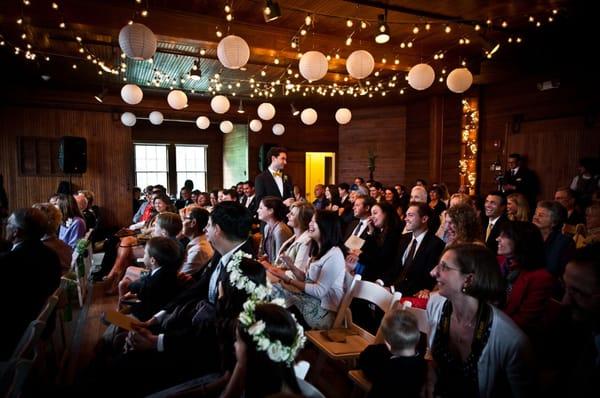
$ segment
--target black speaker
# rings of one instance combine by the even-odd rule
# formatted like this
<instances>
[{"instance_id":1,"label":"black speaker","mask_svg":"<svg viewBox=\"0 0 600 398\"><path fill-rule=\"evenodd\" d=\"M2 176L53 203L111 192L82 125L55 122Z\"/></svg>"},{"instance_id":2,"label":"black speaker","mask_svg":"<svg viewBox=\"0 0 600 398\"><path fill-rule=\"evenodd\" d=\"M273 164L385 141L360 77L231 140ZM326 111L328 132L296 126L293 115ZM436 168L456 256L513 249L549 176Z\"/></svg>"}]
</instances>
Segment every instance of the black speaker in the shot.
<instances>
[{"instance_id":1,"label":"black speaker","mask_svg":"<svg viewBox=\"0 0 600 398\"><path fill-rule=\"evenodd\" d=\"M68 136L64 136L60 138L58 160L60 170L65 173L72 173L76 174L85 173L87 168L87 142L85 138L81 137Z\"/></svg>"},{"instance_id":2,"label":"black speaker","mask_svg":"<svg viewBox=\"0 0 600 398\"><path fill-rule=\"evenodd\" d=\"M260 146L259 151L258 161L259 161L258 167L261 172L268 168L270 164L271 159L267 159L267 155L270 149L277 146L277 144L273 144L265 143Z\"/></svg>"}]
</instances>

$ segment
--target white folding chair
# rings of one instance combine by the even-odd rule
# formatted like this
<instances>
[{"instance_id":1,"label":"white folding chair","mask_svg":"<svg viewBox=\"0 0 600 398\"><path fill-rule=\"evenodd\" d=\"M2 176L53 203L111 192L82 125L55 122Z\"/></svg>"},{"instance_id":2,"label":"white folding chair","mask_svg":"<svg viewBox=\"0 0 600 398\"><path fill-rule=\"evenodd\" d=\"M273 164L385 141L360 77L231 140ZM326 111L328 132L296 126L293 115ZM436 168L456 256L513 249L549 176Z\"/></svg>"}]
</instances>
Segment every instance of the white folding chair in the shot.
<instances>
[{"instance_id":1,"label":"white folding chair","mask_svg":"<svg viewBox=\"0 0 600 398\"><path fill-rule=\"evenodd\" d=\"M76 283L80 307L83 307L84 301L87 295L88 285L88 280L92 266L93 251L91 241L84 256L83 254L83 268L78 265L80 254L75 250L73 253L71 267L75 272L76 278L74 282ZM94 229L90 229L86 234L82 240L87 240L89 243L89 239Z\"/></svg>"},{"instance_id":2,"label":"white folding chair","mask_svg":"<svg viewBox=\"0 0 600 398\"><path fill-rule=\"evenodd\" d=\"M308 372L310 368L310 363L306 361L303 360L298 362L294 365L294 371L297 378L301 379L305 379L306 375Z\"/></svg>"}]
</instances>

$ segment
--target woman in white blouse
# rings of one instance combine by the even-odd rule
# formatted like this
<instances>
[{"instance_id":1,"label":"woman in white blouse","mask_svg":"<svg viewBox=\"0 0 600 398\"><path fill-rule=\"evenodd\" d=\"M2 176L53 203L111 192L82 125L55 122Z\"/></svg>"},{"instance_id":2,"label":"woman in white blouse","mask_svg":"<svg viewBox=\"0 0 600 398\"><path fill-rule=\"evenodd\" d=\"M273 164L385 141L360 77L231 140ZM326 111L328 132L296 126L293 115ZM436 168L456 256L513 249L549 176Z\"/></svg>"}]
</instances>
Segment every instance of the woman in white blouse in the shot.
<instances>
[{"instance_id":1,"label":"woman in white blouse","mask_svg":"<svg viewBox=\"0 0 600 398\"><path fill-rule=\"evenodd\" d=\"M329 211L317 211L309 224L308 233L315 244L313 248L313 256L304 279L294 279L280 271L270 271L281 279L280 285L274 285L274 294L285 299L287 307L297 307L307 325L314 329L330 329L333 323L344 292L343 288L345 267L344 255L341 249L342 243L340 221L337 212Z\"/></svg>"}]
</instances>

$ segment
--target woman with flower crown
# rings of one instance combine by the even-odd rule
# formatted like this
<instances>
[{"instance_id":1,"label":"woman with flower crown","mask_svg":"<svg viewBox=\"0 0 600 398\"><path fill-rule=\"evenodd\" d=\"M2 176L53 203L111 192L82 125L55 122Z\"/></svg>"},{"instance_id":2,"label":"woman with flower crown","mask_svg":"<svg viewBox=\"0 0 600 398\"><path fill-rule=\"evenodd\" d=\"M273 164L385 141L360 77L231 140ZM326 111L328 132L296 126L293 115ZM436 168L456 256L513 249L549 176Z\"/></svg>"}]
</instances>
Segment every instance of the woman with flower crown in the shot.
<instances>
[{"instance_id":1,"label":"woman with flower crown","mask_svg":"<svg viewBox=\"0 0 600 398\"><path fill-rule=\"evenodd\" d=\"M274 268L269 271L280 279L282 283L273 286L273 296L284 298L288 307L295 307L300 313L307 324L314 329L327 329L331 328L344 292L345 259L342 250L340 219L337 212L320 210L316 212L309 225L309 235L314 242L312 259L304 279L292 279L282 270Z\"/></svg>"}]
</instances>

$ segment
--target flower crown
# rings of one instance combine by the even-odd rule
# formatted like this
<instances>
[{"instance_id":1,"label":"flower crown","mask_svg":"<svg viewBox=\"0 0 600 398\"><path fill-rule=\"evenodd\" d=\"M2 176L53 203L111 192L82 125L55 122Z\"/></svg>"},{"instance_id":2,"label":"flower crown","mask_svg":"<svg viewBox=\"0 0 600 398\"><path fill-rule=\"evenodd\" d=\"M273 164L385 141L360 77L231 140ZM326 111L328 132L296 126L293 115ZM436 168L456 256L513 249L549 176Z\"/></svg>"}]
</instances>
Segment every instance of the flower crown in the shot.
<instances>
[{"instance_id":1,"label":"flower crown","mask_svg":"<svg viewBox=\"0 0 600 398\"><path fill-rule=\"evenodd\" d=\"M255 317L255 309L257 304L262 304L267 302L258 302L249 298L243 305L243 309L238 318L241 324L246 330L256 344L257 350L266 352L269 358L274 362L284 362L291 365L300 349L304 346L306 339L302 326L296 322L296 335L291 346L286 346L282 344L280 340L271 340L265 332L266 325L264 321L260 320L257 321ZM274 299L270 303L285 307L284 299ZM296 319L293 314L291 314L295 321Z\"/></svg>"},{"instance_id":2,"label":"flower crown","mask_svg":"<svg viewBox=\"0 0 600 398\"><path fill-rule=\"evenodd\" d=\"M252 256L241 251L237 251L228 263L226 269L229 275L230 284L239 290L245 290L250 297L250 299L259 300L265 300L272 290L267 280L267 285L263 285L257 284L249 279L242 271L240 267L241 262L244 257L252 260Z\"/></svg>"}]
</instances>

